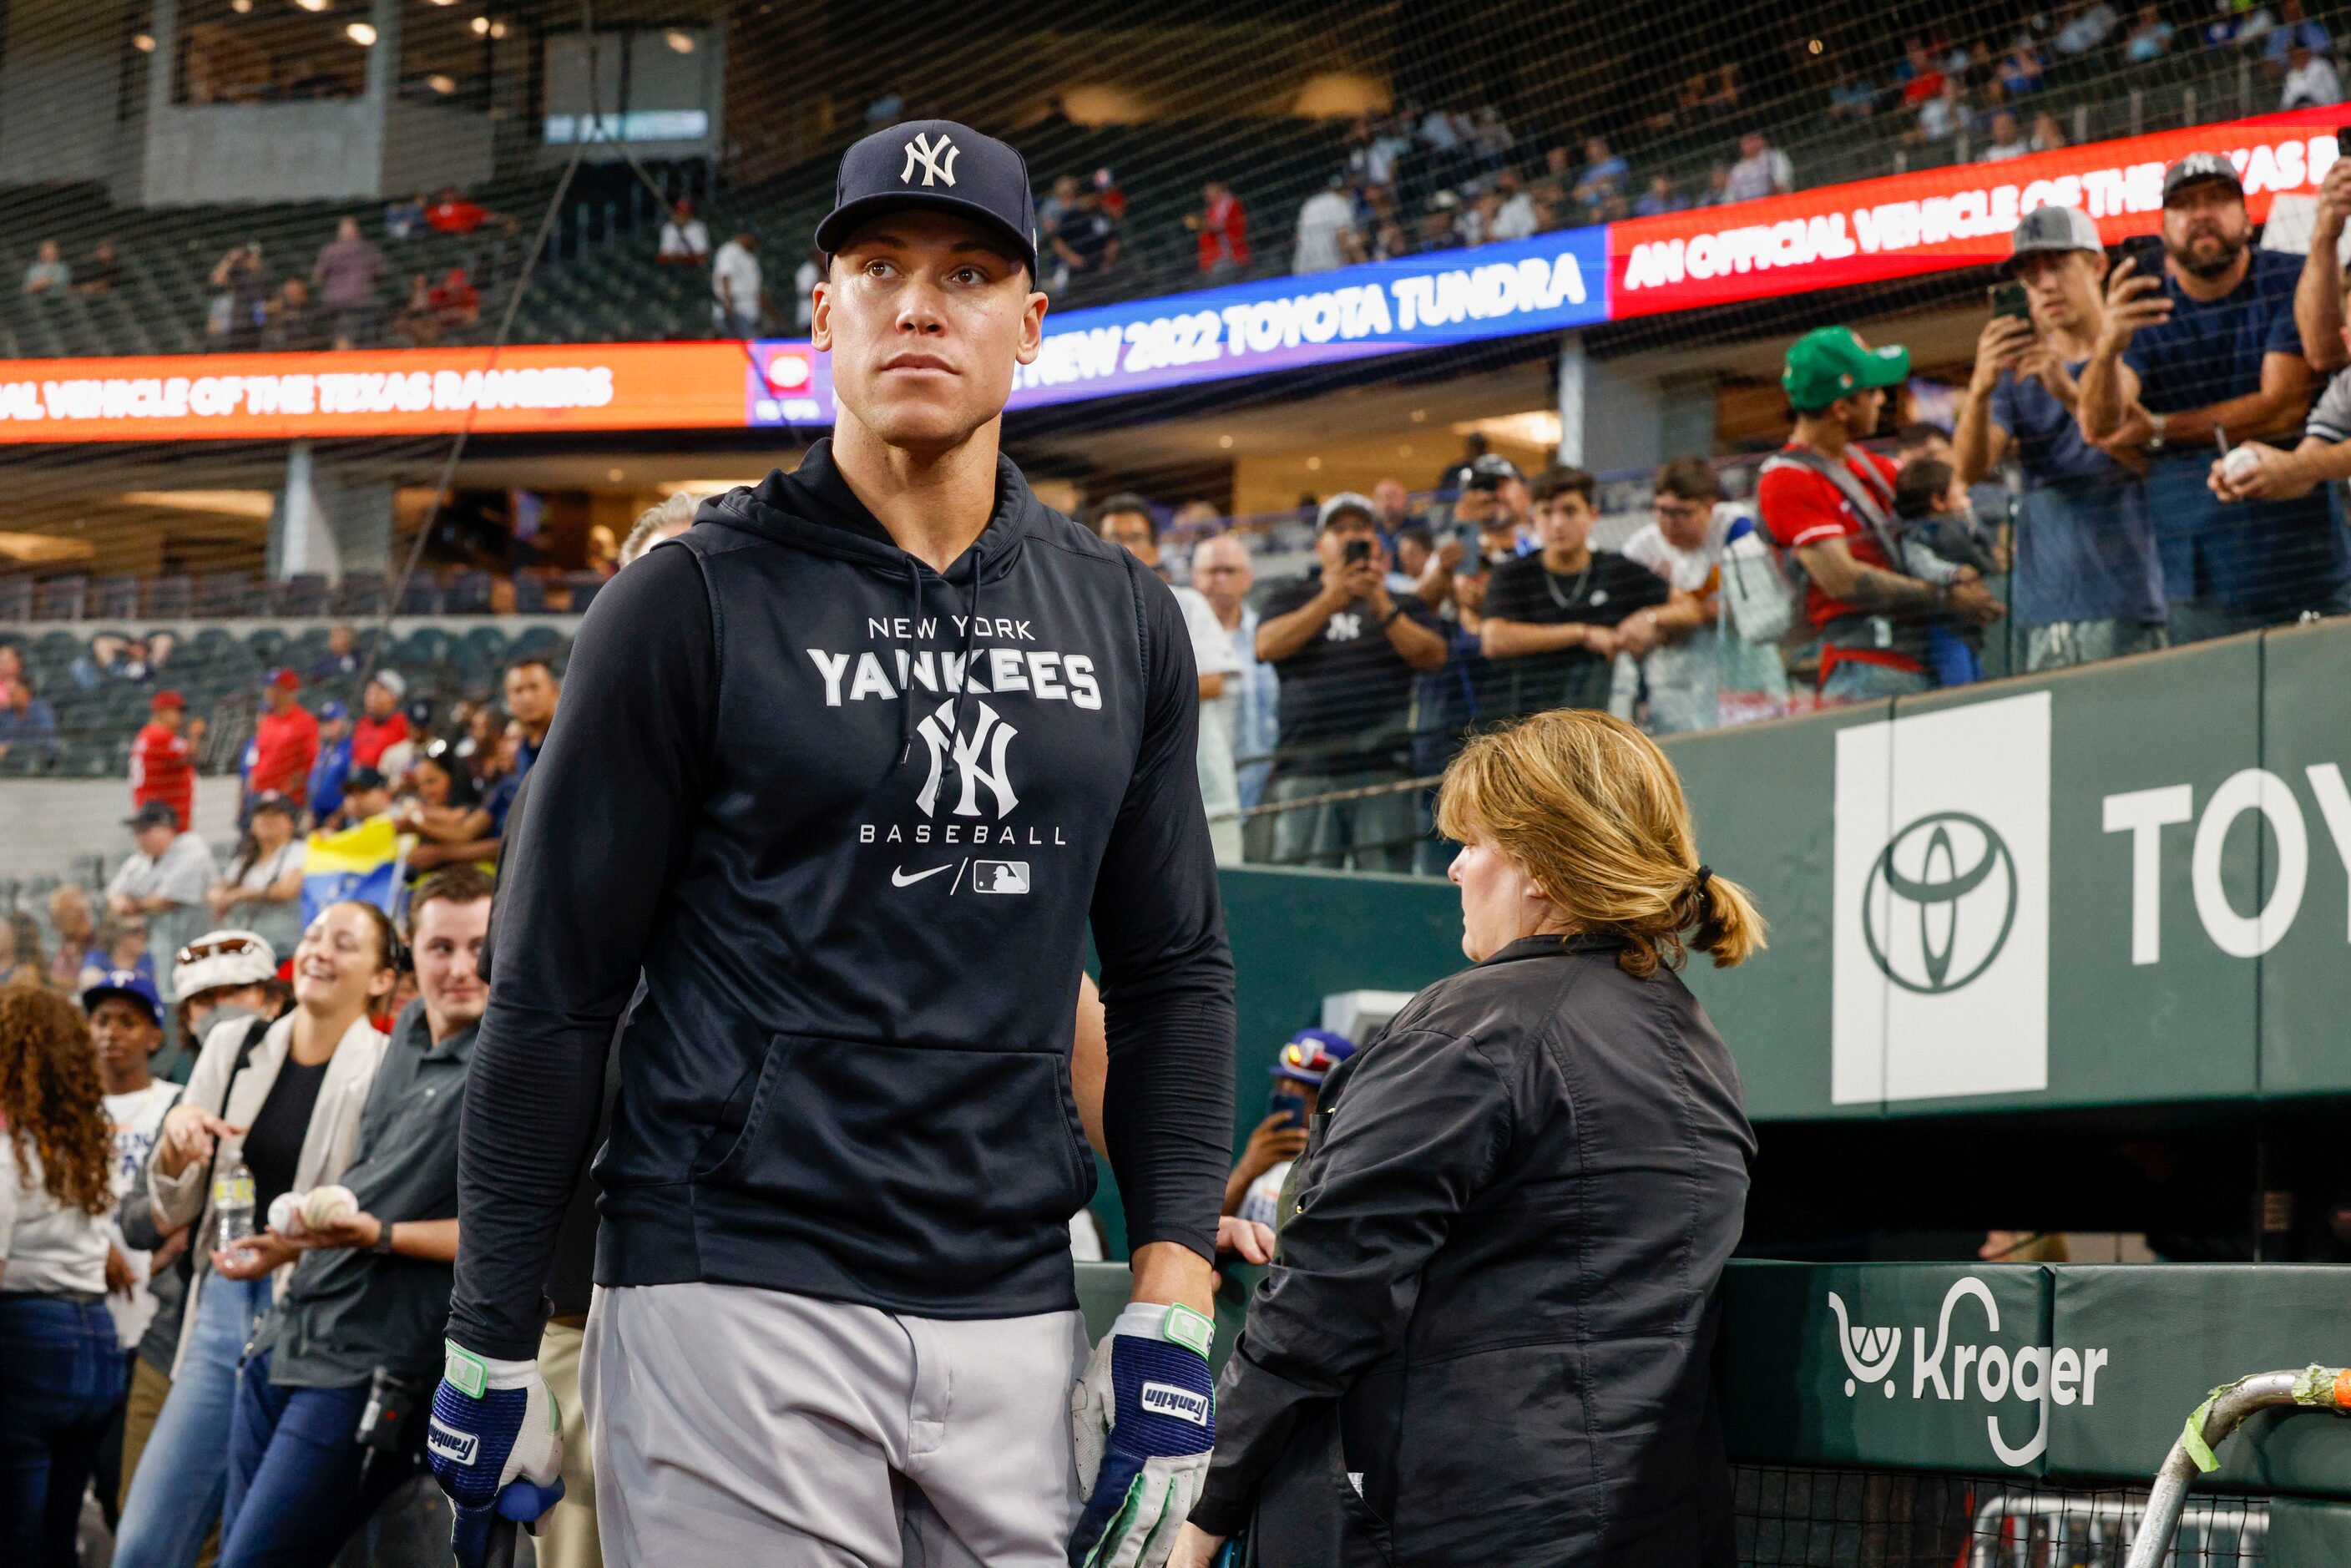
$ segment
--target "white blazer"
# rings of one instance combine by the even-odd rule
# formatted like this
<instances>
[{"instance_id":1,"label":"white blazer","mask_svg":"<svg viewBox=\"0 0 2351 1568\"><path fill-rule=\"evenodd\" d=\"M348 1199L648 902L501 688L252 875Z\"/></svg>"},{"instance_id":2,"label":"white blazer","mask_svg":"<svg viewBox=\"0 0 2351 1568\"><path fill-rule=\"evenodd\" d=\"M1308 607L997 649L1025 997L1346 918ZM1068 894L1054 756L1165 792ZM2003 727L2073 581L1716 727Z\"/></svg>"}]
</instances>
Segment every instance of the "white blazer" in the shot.
<instances>
[{"instance_id":1,"label":"white blazer","mask_svg":"<svg viewBox=\"0 0 2351 1568\"><path fill-rule=\"evenodd\" d=\"M298 1191L339 1181L352 1160L362 1109L390 1039L363 1016L344 1034L326 1069L298 1155L293 1186ZM275 1083L290 1048L295 1015L291 1012L270 1026L256 1045L225 1109L222 1101L247 1025L234 1019L209 1032L180 1103L199 1105L235 1125L250 1127ZM207 1262L214 1221L208 1178L212 1166L241 1158L243 1134L220 1139L214 1162L193 1162L175 1176L164 1176L154 1160L148 1163L150 1194L159 1227L195 1225L190 1242L197 1262L183 1310L183 1334L172 1373L176 1378L202 1291L212 1271ZM276 1271L272 1291L282 1295L293 1268L291 1262Z\"/></svg>"}]
</instances>

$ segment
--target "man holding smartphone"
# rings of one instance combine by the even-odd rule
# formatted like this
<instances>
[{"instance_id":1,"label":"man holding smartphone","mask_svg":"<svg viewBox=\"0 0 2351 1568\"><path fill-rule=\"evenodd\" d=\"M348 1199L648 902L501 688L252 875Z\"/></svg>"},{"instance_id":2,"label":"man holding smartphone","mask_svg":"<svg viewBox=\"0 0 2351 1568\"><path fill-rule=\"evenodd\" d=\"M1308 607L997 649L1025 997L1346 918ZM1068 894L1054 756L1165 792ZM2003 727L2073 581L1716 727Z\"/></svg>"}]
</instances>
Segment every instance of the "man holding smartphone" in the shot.
<instances>
[{"instance_id":1,"label":"man holding smartphone","mask_svg":"<svg viewBox=\"0 0 2351 1568\"><path fill-rule=\"evenodd\" d=\"M2108 275L2103 321L2079 380L2079 424L2090 444L2144 453L2147 500L2163 570L2171 643L2191 642L2351 609L2351 542L2323 493L2285 500L2225 500L2208 487L2216 431L2234 441L2290 434L2301 426L2310 401L2314 368L2340 362L2339 312L2324 308L2336 279L2331 239L2304 258L2255 249L2241 178L2226 155L2199 152L2172 163L2163 178L2162 267L2129 256ZM2314 269L2325 287L2304 289L2302 282Z\"/></svg>"},{"instance_id":2,"label":"man holding smartphone","mask_svg":"<svg viewBox=\"0 0 2351 1568\"><path fill-rule=\"evenodd\" d=\"M1324 501L1318 515L1315 569L1275 589L1261 608L1257 647L1259 659L1275 666L1280 676L1279 734L1269 803L1305 802L1273 818L1276 862L1406 873L1417 834L1414 797L1401 788L1340 801L1327 796L1405 782L1414 674L1441 668L1448 656L1442 624L1416 595L1394 595L1384 582L1389 562L1377 544L1374 504L1360 494L1343 492Z\"/></svg>"},{"instance_id":3,"label":"man holding smartphone","mask_svg":"<svg viewBox=\"0 0 2351 1568\"><path fill-rule=\"evenodd\" d=\"M2103 320L2108 261L2095 222L2078 209L2045 205L2027 214L2013 231L2011 257L2001 269L2012 281L1992 287L1995 313L1980 335L1974 371L1953 433L1954 465L1966 485L1981 483L2012 455L2022 471L2024 488L2017 517L2011 583L2011 612L2025 633L2025 669L2037 672L2160 648L2165 642L2163 583L2142 480L2147 460L2131 446L2087 442L2077 421L2078 376L2093 351Z\"/></svg>"}]
</instances>

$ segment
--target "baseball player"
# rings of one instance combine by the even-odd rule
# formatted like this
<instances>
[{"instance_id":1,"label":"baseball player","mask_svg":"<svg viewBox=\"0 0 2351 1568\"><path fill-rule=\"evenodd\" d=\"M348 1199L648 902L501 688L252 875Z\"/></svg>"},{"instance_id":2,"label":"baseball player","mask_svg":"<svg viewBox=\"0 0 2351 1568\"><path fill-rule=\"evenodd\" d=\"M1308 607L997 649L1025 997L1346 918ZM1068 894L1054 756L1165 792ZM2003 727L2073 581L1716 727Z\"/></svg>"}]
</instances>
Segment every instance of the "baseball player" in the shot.
<instances>
[{"instance_id":1,"label":"baseball player","mask_svg":"<svg viewBox=\"0 0 2351 1568\"><path fill-rule=\"evenodd\" d=\"M465 1112L457 1285L427 1450L457 1506L460 1561L479 1562L494 1516L529 1520L549 1505L559 1460L555 1412L534 1365L549 1246L596 1117L607 1041L643 977L616 1056L622 1084L603 1155L596 1298L581 1350L601 1533L608 1563L1129 1567L1160 1563L1197 1492L1215 1430L1208 1370L1210 1266L1231 1126L1232 976L1195 769L1196 676L1180 609L1147 568L1041 505L998 445L1015 368L1037 355L1044 314L1028 172L1014 150L952 121L893 126L849 150L817 241L829 264L813 298L813 341L831 354L839 419L795 470L704 503L694 527L611 580L587 617L507 858L496 963ZM1110 1051L1102 1118L1134 1247L1132 1302L1088 1360L1065 1228L1094 1180L1068 1075L1069 1030L1089 925L1100 962Z\"/></svg>"}]
</instances>

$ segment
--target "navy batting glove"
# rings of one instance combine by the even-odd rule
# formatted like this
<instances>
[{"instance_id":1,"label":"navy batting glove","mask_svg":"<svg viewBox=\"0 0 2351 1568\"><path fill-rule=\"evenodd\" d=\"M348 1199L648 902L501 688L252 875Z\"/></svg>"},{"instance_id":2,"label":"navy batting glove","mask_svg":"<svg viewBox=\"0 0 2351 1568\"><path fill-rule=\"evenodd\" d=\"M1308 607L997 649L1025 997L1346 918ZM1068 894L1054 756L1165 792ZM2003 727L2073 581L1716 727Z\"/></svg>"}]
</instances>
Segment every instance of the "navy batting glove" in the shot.
<instances>
[{"instance_id":1,"label":"navy batting glove","mask_svg":"<svg viewBox=\"0 0 2351 1568\"><path fill-rule=\"evenodd\" d=\"M562 1495L559 1408L532 1362L487 1359L445 1341L444 1376L434 1398L425 1445L431 1468L455 1508L452 1549L460 1568L486 1568L494 1523L502 1518L534 1527Z\"/></svg>"},{"instance_id":2,"label":"navy batting glove","mask_svg":"<svg viewBox=\"0 0 2351 1568\"><path fill-rule=\"evenodd\" d=\"M1096 1347L1071 1403L1080 1478L1090 1495L1067 1547L1071 1568L1158 1568L1165 1563L1178 1530L1201 1494L1215 1437L1213 1385L1207 1358L1214 1333L1213 1321L1182 1305L1131 1303Z\"/></svg>"}]
</instances>

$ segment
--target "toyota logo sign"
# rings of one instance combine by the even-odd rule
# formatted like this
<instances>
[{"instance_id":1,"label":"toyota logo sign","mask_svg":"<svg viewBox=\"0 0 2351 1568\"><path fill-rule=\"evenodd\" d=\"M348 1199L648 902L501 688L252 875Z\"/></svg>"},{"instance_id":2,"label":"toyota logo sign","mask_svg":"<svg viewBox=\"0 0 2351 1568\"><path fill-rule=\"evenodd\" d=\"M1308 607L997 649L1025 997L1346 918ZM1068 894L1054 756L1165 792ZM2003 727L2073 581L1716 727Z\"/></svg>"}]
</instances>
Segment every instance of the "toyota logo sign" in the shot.
<instances>
[{"instance_id":1,"label":"toyota logo sign","mask_svg":"<svg viewBox=\"0 0 2351 1568\"><path fill-rule=\"evenodd\" d=\"M1870 956L1886 977L1907 990L1929 995L1957 990L1980 976L1999 955L2015 924L2018 898L2017 869L2009 847L1989 822L1968 812L1946 810L1919 818L1900 831L1877 856L1863 894L1862 921Z\"/></svg>"}]
</instances>

